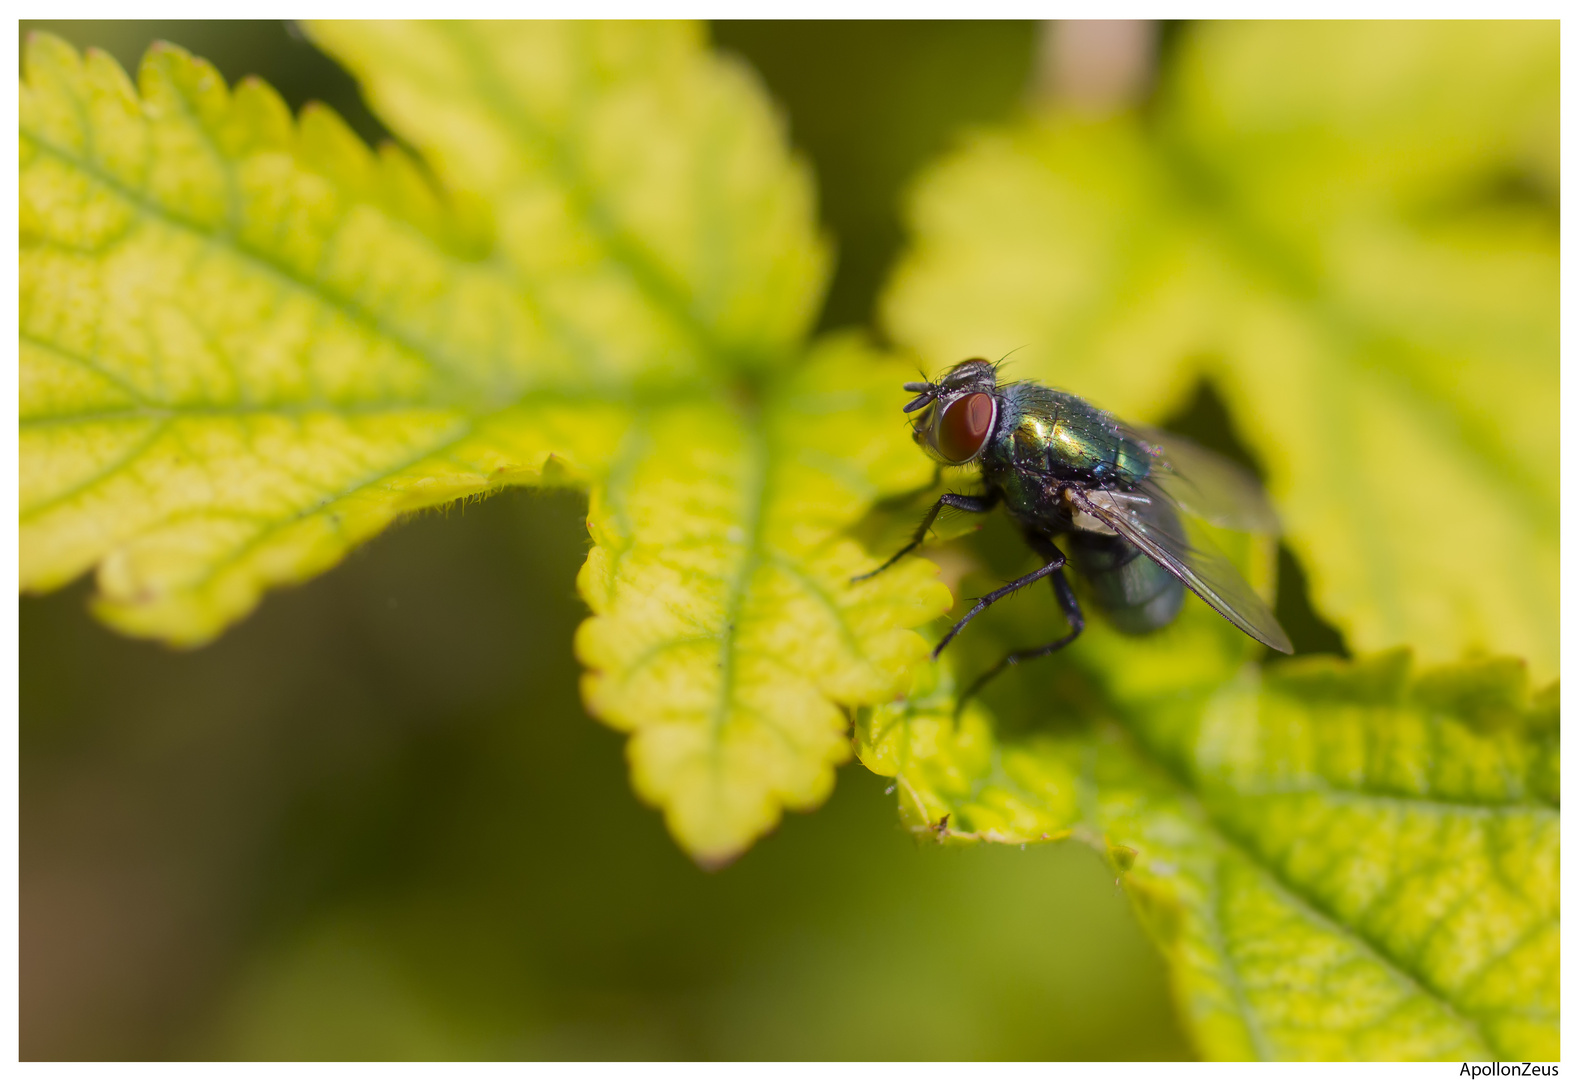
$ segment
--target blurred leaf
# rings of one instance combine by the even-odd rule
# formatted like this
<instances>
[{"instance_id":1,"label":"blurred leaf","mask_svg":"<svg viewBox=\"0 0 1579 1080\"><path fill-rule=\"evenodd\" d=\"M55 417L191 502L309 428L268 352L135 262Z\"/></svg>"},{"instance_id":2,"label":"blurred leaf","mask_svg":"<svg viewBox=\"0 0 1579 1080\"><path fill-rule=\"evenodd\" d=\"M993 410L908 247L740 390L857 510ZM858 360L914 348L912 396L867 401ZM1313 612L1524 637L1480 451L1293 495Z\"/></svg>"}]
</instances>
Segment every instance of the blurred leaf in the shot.
<instances>
[{"instance_id":1,"label":"blurred leaf","mask_svg":"<svg viewBox=\"0 0 1579 1080\"><path fill-rule=\"evenodd\" d=\"M849 338L828 342L773 392L760 412L703 400L643 415L628 442L631 456L616 462L606 485L595 489L588 524L596 544L577 581L594 614L577 633L577 653L590 670L583 683L588 708L614 726L635 733L628 750L638 793L665 808L671 831L693 854L710 863L730 859L778 822L782 805L806 810L823 802L833 785L833 767L849 757L848 718L839 706L875 703L903 694L910 665L925 658L925 643L908 628L934 619L952 600L922 559L852 588L850 578L872 567L872 556L842 534L879 495L914 485L932 470L889 420L904 370Z\"/></svg>"},{"instance_id":2,"label":"blurred leaf","mask_svg":"<svg viewBox=\"0 0 1579 1080\"><path fill-rule=\"evenodd\" d=\"M870 768L898 779L902 814L914 832L952 842L1026 843L1074 834L1106 853L1170 964L1178 1005L1204 1055L1220 1058L1555 1060L1558 1056L1559 818L1556 797L1558 742L1555 688L1531 701L1522 663L1486 660L1412 675L1406 651L1353 662L1319 658L1287 662L1265 671L1249 664L1212 688L1158 689L1091 712L1081 723L998 743L979 707L954 722L947 694L871 709L857 726L858 752Z\"/></svg>"},{"instance_id":3,"label":"blurred leaf","mask_svg":"<svg viewBox=\"0 0 1579 1080\"><path fill-rule=\"evenodd\" d=\"M1234 24L1193 26L1151 116L1096 120L1054 111L978 139L926 175L910 206L915 243L886 295L885 317L895 337L936 365L972 355L999 355L1017 347L1015 373L1070 388L1133 420L1154 419L1180 404L1202 376L1216 384L1265 469L1293 550L1309 571L1313 600L1361 653L1406 644L1431 661L1477 652L1523 655L1542 680L1556 675L1558 535L1557 38L1556 23Z\"/></svg>"},{"instance_id":4,"label":"blurred leaf","mask_svg":"<svg viewBox=\"0 0 1579 1080\"><path fill-rule=\"evenodd\" d=\"M810 809L825 798L848 747L844 707L893 698L924 646L910 630L949 603L924 562L855 590L847 582L873 560L844 535L875 498L924 482L930 471L889 413L906 373L854 340L829 342L811 366L794 367L827 259L813 228L808 176L791 160L764 101L738 68L710 58L687 28L513 26L480 30L451 25L377 30L362 73L445 174L465 173L458 196L439 195L399 150L375 158L325 109L293 122L273 92L252 80L230 93L210 66L164 46L144 62L140 99L111 60L40 35L30 41L23 97L22 586L47 590L98 564L101 614L120 630L196 645L251 609L264 588L317 574L402 513L517 483L590 484L595 547L579 582L595 614L579 637L590 709L635 737L630 750L637 790L665 809L676 838L702 861L727 860L776 823L783 805ZM455 80L452 97L419 78L400 47L416 48ZM490 62L524 75L522 84L487 83ZM357 32L330 28L326 37L351 50Z\"/></svg>"},{"instance_id":5,"label":"blurred leaf","mask_svg":"<svg viewBox=\"0 0 1579 1080\"><path fill-rule=\"evenodd\" d=\"M738 63L709 54L698 27L688 24L639 22L313 23L313 38L355 74L382 121L421 151L448 189L485 198L496 226L498 255L577 330L611 348L690 371L780 366L791 358L816 317L830 262L827 246L816 234L813 183L805 164L791 160L782 128L754 75Z\"/></svg>"}]
</instances>

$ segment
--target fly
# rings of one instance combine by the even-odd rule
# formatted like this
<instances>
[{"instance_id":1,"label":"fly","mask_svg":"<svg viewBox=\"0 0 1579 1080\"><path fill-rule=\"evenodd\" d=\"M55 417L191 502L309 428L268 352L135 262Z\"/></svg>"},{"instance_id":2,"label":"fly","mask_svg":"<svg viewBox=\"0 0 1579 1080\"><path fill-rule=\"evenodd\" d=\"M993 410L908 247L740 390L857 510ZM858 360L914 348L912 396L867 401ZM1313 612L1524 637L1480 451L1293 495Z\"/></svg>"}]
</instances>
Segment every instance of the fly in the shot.
<instances>
[{"instance_id":1,"label":"fly","mask_svg":"<svg viewBox=\"0 0 1579 1080\"><path fill-rule=\"evenodd\" d=\"M1163 628L1177 618L1187 588L1243 632L1278 652L1292 653L1292 644L1268 606L1221 553L1185 532L1183 517L1189 514L1224 528L1275 534L1277 521L1258 482L1234 464L1184 440L1124 424L1079 397L1029 381L998 383L996 365L978 358L953 366L938 381L905 383L904 389L918 395L903 408L913 419L915 440L943 466L979 464L985 491L980 495L944 494L930 507L909 543L884 564L856 581L880 574L920 545L944 507L984 514L1002 503L1044 565L979 599L932 650L934 659L981 611L1018 590L1047 577L1070 630L1051 644L1012 652L982 675L959 700L964 702L1007 666L1053 653L1074 641L1085 627L1084 615L1064 571L1072 568L1087 582L1094 603L1121 633L1142 634Z\"/></svg>"}]
</instances>

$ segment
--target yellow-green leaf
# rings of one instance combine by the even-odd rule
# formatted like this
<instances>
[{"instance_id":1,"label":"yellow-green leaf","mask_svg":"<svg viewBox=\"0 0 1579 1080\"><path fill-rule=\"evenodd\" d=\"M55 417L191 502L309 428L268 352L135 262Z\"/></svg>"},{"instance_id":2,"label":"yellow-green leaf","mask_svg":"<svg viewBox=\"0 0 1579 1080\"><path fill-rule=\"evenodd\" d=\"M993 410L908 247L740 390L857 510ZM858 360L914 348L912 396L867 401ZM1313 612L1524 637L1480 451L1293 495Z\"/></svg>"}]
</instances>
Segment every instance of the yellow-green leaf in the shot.
<instances>
[{"instance_id":1,"label":"yellow-green leaf","mask_svg":"<svg viewBox=\"0 0 1579 1080\"><path fill-rule=\"evenodd\" d=\"M1357 662L1315 658L1261 670L1252 664L1219 685L1137 693L1121 704L1083 704L1084 720L1072 726L1069 707L1048 710L1043 729L999 744L979 709L953 722L946 701L922 698L865 713L858 728L858 752L873 769L899 778L901 810L914 831L952 841L1032 842L1073 833L1107 854L1168 961L1180 1010L1204 1055L1220 1058L1555 1060L1558 1056L1559 854L1557 698L1555 688L1531 700L1522 663L1486 660L1411 675L1408 654L1400 651Z\"/></svg>"},{"instance_id":2,"label":"yellow-green leaf","mask_svg":"<svg viewBox=\"0 0 1579 1080\"><path fill-rule=\"evenodd\" d=\"M949 596L923 562L852 589L873 560L851 536L875 499L923 484L931 472L890 413L907 372L852 339L811 350L801 340L826 273L805 169L792 161L764 97L739 68L709 56L691 28L642 26L375 27L324 29L451 187L439 193L401 152L369 153L328 111L310 109L297 124L267 87L247 81L231 93L211 67L169 47L149 54L136 92L111 60L38 36L29 46L22 115L22 586L46 590L98 566L100 614L123 631L199 644L251 609L265 588L320 573L400 514L513 483L572 482L590 486L593 548L579 584L595 614L578 637L590 710L633 736L630 756L639 793L662 807L679 842L707 863L734 857L790 808L815 807L849 750L847 709L901 695L924 644L910 629L946 608Z\"/></svg>"},{"instance_id":3,"label":"yellow-green leaf","mask_svg":"<svg viewBox=\"0 0 1579 1080\"><path fill-rule=\"evenodd\" d=\"M633 732L629 752L637 791L664 809L671 831L688 850L710 864L730 859L778 822L782 808L809 809L827 798L835 766L850 756L846 707L880 702L905 693L909 667L926 656L925 643L910 628L938 616L951 602L930 564L917 559L853 588L849 579L871 568L872 556L845 534L877 497L920 484L932 470L890 421L903 369L847 338L828 341L759 403L719 397L655 409L637 419L605 486L595 489L588 523L596 543L578 583L594 614L578 631L577 654L589 669L583 684L589 709L617 728Z\"/></svg>"},{"instance_id":4,"label":"yellow-green leaf","mask_svg":"<svg viewBox=\"0 0 1579 1080\"><path fill-rule=\"evenodd\" d=\"M791 161L782 129L754 76L742 66L709 53L696 25L636 22L377 23L314 23L314 38L358 76L367 97L390 127L418 148L451 190L479 194L491 208L501 256L570 324L586 334L661 355L667 365L686 370L771 366L789 361L817 315L829 264L828 246L817 237L812 180L805 166Z\"/></svg>"},{"instance_id":5,"label":"yellow-green leaf","mask_svg":"<svg viewBox=\"0 0 1579 1080\"><path fill-rule=\"evenodd\" d=\"M1539 679L1556 675L1558 538L1557 37L1556 23L1234 24L1192 26L1151 116L1097 120L1054 111L976 140L926 175L909 208L915 242L885 298L885 318L894 335L933 365L1016 349L1013 371L1076 391L1132 420L1155 419L1178 406L1200 378L1209 377L1231 405L1236 424L1261 461L1317 606L1360 652L1410 644L1426 660L1443 661L1478 652L1524 655Z\"/></svg>"},{"instance_id":6,"label":"yellow-green leaf","mask_svg":"<svg viewBox=\"0 0 1579 1080\"><path fill-rule=\"evenodd\" d=\"M296 125L273 90L254 80L229 91L213 68L169 46L150 51L135 90L111 58L91 51L83 60L57 39L37 34L28 43L21 97L21 582L24 589L51 589L97 565L100 615L124 631L195 645L252 609L263 589L318 574L400 514L508 483L537 482L553 458L565 476L595 468L625 421L618 391L630 374L552 330L530 296L498 265L463 256L470 236L400 152L373 155L326 109L309 110Z\"/></svg>"}]
</instances>

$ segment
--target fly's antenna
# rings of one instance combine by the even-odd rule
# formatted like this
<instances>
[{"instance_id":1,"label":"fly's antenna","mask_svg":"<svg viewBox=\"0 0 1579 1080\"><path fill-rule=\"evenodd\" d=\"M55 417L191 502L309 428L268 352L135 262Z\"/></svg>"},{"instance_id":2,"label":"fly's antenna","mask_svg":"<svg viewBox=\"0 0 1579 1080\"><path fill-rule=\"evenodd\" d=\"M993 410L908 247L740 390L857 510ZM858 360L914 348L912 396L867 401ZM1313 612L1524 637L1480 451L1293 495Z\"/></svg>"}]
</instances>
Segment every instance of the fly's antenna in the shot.
<instances>
[{"instance_id":1,"label":"fly's antenna","mask_svg":"<svg viewBox=\"0 0 1579 1080\"><path fill-rule=\"evenodd\" d=\"M937 394L937 388L932 382L922 381L920 382L908 382L902 385L904 390L920 395L904 406L903 412L908 414L926 406L934 400Z\"/></svg>"}]
</instances>

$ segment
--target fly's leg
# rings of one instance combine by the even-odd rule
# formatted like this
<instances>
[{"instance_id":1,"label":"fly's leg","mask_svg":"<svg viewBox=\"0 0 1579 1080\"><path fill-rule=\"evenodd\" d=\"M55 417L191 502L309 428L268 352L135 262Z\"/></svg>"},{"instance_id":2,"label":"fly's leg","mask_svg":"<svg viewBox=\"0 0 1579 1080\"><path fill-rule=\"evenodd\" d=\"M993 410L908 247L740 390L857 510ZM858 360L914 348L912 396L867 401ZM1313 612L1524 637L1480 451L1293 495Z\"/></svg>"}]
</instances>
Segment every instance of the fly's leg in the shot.
<instances>
[{"instance_id":1,"label":"fly's leg","mask_svg":"<svg viewBox=\"0 0 1579 1080\"><path fill-rule=\"evenodd\" d=\"M1072 643L1083 632L1085 621L1080 606L1063 572L1061 557L1059 567L1052 575L1052 588L1070 627L1070 633L1047 645L1010 652L992 668L980 676L956 701L956 716L970 698L974 696L992 679L1005 669L1022 661L1034 659L1049 655ZM1044 546L1056 552L1058 548L1038 536L1033 543L1040 551Z\"/></svg>"},{"instance_id":2,"label":"fly's leg","mask_svg":"<svg viewBox=\"0 0 1579 1080\"><path fill-rule=\"evenodd\" d=\"M932 506L919 525L911 541L891 558L873 571L851 578L851 584L871 578L892 566L922 543L936 518L943 508L950 507L973 513L987 513L997 504L1000 495L994 490L983 496L970 496L947 493L941 496Z\"/></svg>"},{"instance_id":3,"label":"fly's leg","mask_svg":"<svg viewBox=\"0 0 1579 1080\"><path fill-rule=\"evenodd\" d=\"M1054 546L1048 543L1044 546L1038 545L1038 552L1049 560L1044 566L978 599L970 611L953 626L934 649L932 655L934 661L953 639L969 622L993 603L1044 577L1056 574L1055 582L1062 579L1061 571L1066 561L1064 555Z\"/></svg>"}]
</instances>

